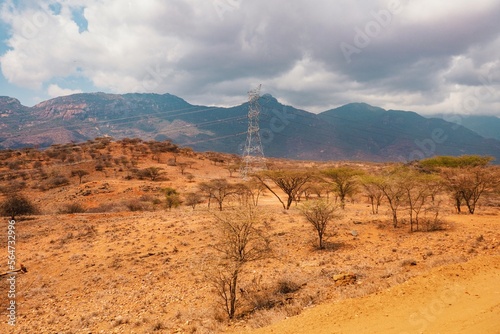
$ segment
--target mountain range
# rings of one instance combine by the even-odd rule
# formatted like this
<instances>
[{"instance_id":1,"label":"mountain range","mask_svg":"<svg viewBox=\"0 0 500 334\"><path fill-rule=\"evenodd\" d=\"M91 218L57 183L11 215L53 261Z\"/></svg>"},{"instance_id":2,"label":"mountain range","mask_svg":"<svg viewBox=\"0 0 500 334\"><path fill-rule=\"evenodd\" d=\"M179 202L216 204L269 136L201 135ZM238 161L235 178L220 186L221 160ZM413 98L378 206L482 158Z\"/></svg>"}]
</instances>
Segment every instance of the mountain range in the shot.
<instances>
[{"instance_id":1,"label":"mountain range","mask_svg":"<svg viewBox=\"0 0 500 334\"><path fill-rule=\"evenodd\" d=\"M464 117L462 123L452 123L438 117L426 118L414 112L397 110L386 110L363 103L352 103L316 114L282 104L275 97L265 94L259 100L261 111L259 123L261 138L266 156L296 159L324 160L407 161L438 155L457 155L471 154L490 155L500 162L500 119L473 122L474 117ZM248 103L228 108L193 105L179 97L169 94L130 94L82 93L47 100L32 107L23 106L17 99L10 97L0 97L0 148L17 148L30 146L45 147L55 144L85 141L96 137L109 136L117 139L138 137L144 140L170 140L178 145L191 147L198 151L214 151L241 154L245 143L248 124Z\"/></svg>"}]
</instances>

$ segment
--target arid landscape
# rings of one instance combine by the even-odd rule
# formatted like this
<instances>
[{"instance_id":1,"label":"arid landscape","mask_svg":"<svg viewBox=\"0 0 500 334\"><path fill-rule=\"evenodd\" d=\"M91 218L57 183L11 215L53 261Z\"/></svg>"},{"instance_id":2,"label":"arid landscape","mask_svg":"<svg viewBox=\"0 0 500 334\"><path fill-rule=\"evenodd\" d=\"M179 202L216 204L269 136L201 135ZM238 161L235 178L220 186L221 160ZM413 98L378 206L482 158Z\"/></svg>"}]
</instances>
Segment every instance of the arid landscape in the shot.
<instances>
[{"instance_id":1,"label":"arid landscape","mask_svg":"<svg viewBox=\"0 0 500 334\"><path fill-rule=\"evenodd\" d=\"M36 208L35 214L16 216L15 247L16 268L23 264L28 272L16 274L16 325L8 325L9 283L2 276L0 300L0 333L378 333L499 333L500 323L500 202L498 166L486 166L490 177L471 213L464 202L459 215L448 187L434 184L436 192L426 193L420 216L420 226L410 225L408 203L401 201L396 225L393 207L383 195L376 214L363 184L376 184L360 180L363 173L381 175L400 166L388 163L323 162L268 159L269 174L261 173L269 189L257 181L240 177L240 156L210 152L200 153L165 142L146 142L134 139L112 141L107 137L80 144L57 145L45 150L27 149L1 151L0 181L1 201L23 194ZM248 209L254 213L257 236L266 236L266 252L239 267L235 314L230 320L217 287L219 267L228 263L216 262L225 239L219 224L228 214ZM323 247L318 247L318 233L304 215L305 207L319 198L339 206L343 203L336 192L333 174L322 170L354 170L355 189L346 193L345 209L337 208L324 235ZM270 181L274 173L314 175L294 197L289 210L285 207L287 197L278 186ZM7 242L9 219L2 218L0 247L5 259L0 272L7 273ZM232 186L226 197L220 197L206 189L215 181ZM408 173L439 174L436 168L409 165L405 167ZM320 182L319 175L331 183Z\"/></svg>"}]
</instances>

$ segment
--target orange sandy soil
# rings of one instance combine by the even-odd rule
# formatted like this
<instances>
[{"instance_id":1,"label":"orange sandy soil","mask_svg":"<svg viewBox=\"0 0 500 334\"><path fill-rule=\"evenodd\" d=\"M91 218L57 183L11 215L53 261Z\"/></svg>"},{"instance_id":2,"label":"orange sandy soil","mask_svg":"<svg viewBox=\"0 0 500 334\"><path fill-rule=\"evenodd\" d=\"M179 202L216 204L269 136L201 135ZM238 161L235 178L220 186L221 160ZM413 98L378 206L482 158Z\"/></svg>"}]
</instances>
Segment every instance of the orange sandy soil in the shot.
<instances>
[{"instance_id":1,"label":"orange sandy soil","mask_svg":"<svg viewBox=\"0 0 500 334\"><path fill-rule=\"evenodd\" d=\"M16 222L16 259L28 268L28 273L16 275L17 324L13 327L7 325L7 281L2 279L0 287L0 333L254 333L407 333L500 333L500 257L500 208L480 207L475 215L455 215L449 208L444 231L410 233L407 224L397 229L392 228L386 207L381 207L380 214L374 216L361 196L355 204L348 204L343 218L333 223L327 250L317 251L315 235L295 206L285 212L271 194L265 193L258 207L265 232L271 237L273 254L267 259L249 264L241 275L238 318L228 324L206 277L210 270L209 256L217 236L213 222L218 211L203 204L193 209L183 206L168 212L159 206L153 211L68 214L57 214L57 208L65 203L78 202L89 208L104 203L116 203L146 195L163 199L160 189L168 186L177 188L181 194L195 189L198 182L220 176L237 183L239 178L230 178L228 171L198 156L191 172L196 178L189 183L176 168L162 164L169 180L161 181L123 180L125 173L90 173L79 186L73 177L71 185L42 192L24 192L40 205L43 214ZM355 284L337 287L331 277L340 273L353 273L358 277ZM7 219L2 217L0 249L6 249ZM297 291L277 293L278 282L293 283ZM7 251L1 272L7 271ZM155 165L152 161L144 161L139 167ZM92 190L92 195L82 196L81 190ZM238 205L234 201L226 203L228 207Z\"/></svg>"},{"instance_id":2,"label":"orange sandy soil","mask_svg":"<svg viewBox=\"0 0 500 334\"><path fill-rule=\"evenodd\" d=\"M321 305L307 310L300 315L261 329L250 332L253 333L313 334L332 333L401 333L500 333L500 256L480 256L466 263L446 266L434 269L424 275L413 278L406 282L393 288L364 297Z\"/></svg>"}]
</instances>

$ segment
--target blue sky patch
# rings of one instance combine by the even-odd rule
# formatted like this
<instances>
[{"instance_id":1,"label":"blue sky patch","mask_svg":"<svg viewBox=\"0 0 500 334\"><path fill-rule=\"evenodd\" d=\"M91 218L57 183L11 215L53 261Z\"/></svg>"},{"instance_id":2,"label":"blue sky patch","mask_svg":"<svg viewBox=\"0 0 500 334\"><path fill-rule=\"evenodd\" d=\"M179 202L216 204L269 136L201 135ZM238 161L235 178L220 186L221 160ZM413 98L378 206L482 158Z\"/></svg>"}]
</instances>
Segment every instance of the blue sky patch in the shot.
<instances>
[{"instance_id":1,"label":"blue sky patch","mask_svg":"<svg viewBox=\"0 0 500 334\"><path fill-rule=\"evenodd\" d=\"M80 7L76 8L72 8L72 20L78 25L79 29L79 33L81 33L85 31L88 31L88 22L84 15L84 11L85 7Z\"/></svg>"}]
</instances>

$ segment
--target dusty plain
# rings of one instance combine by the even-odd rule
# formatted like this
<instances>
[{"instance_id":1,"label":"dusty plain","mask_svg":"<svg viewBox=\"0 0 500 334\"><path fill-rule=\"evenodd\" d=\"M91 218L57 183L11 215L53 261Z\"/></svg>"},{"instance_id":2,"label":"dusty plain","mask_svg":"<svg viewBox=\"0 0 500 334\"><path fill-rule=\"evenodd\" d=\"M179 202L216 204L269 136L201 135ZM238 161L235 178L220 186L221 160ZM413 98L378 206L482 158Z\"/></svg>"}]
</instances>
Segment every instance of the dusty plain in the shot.
<instances>
[{"instance_id":1,"label":"dusty plain","mask_svg":"<svg viewBox=\"0 0 500 334\"><path fill-rule=\"evenodd\" d=\"M182 195L196 190L200 182L222 177L233 183L241 182L238 173L229 173L227 168L234 156L225 156L217 164L206 154L191 152L135 156L137 168L162 167L162 176L158 181L132 179L128 169L114 164L96 172L94 159L84 152L78 161L44 161L42 166L48 174L55 172L69 177L69 184L42 190L30 159L18 170L1 169L3 174L27 174L21 191L41 209L38 215L19 218L16 222L16 262L24 264L29 272L16 275L16 326L7 325L8 283L3 277L0 286L0 333L312 333L500 333L500 208L497 204L480 205L474 215L454 213L451 202L446 204L443 230L410 233L407 224L393 229L385 202L375 216L362 193L348 203L342 218L332 223L325 251L316 249L316 235L295 204L286 211L269 191L263 194L257 207L262 225L271 241L272 254L266 259L250 263L241 276L237 318L229 323L207 279L211 263L207 261L217 237L214 221L219 209L204 202L193 208L184 205L168 210L164 209L164 188L173 187ZM0 226L0 253L5 255L0 271L7 272L7 217L3 217ZM275 164L291 168L320 168L339 164L275 160ZM95 152L132 159L132 151L113 143ZM338 285L332 278L340 273L353 273L356 277L354 284ZM70 203L80 203L87 213L61 214L60 209ZM184 172L170 162L174 159L193 163ZM74 169L88 170L80 185L78 178L68 175ZM127 210L127 200L144 203L137 211ZM225 211L239 205L235 199L224 203ZM295 287L290 293L278 290L284 284ZM379 164L356 164L365 168L382 168ZM4 186L17 180L2 180Z\"/></svg>"}]
</instances>

